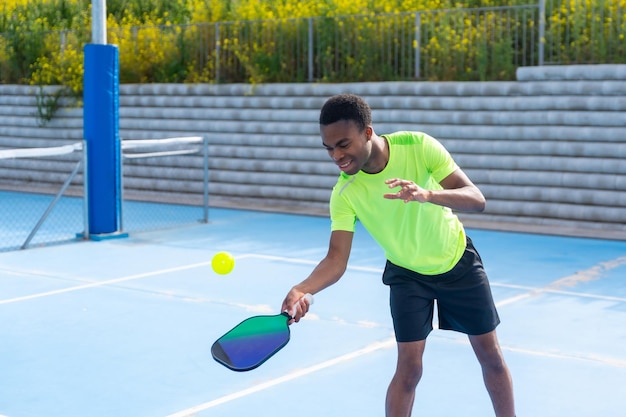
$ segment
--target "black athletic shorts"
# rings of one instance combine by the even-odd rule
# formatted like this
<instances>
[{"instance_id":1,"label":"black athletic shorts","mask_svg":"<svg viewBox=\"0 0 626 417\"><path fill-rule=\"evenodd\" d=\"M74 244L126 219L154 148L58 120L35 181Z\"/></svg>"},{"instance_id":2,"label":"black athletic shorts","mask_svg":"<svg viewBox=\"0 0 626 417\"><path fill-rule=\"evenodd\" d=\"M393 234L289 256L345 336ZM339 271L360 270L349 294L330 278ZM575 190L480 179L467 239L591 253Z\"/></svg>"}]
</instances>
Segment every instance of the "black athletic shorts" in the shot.
<instances>
[{"instance_id":1,"label":"black athletic shorts","mask_svg":"<svg viewBox=\"0 0 626 417\"><path fill-rule=\"evenodd\" d=\"M449 272L437 275L423 275L396 265L387 261L382 281L390 287L390 305L397 342L407 342L424 340L433 329L433 320L434 300L437 300L439 324L439 328L458 331L470 335L480 335L494 330L500 322L487 277L480 257L468 236L466 249L461 259Z\"/></svg>"}]
</instances>

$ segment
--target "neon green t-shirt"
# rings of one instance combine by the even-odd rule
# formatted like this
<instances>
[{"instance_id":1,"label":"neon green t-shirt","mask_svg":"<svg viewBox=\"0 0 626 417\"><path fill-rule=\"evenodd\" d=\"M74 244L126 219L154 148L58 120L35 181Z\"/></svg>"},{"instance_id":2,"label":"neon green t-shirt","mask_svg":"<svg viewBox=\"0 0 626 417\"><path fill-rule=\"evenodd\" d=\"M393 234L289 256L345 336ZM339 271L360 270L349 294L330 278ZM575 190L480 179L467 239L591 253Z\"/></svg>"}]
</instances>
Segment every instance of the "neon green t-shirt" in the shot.
<instances>
[{"instance_id":1,"label":"neon green t-shirt","mask_svg":"<svg viewBox=\"0 0 626 417\"><path fill-rule=\"evenodd\" d=\"M389 144L389 160L384 170L376 174L369 174L361 171L351 176L342 172L332 192L330 202L331 230L354 231L357 218L382 248L388 260L395 264L425 275L441 274L451 270L461 257L466 247L465 233L462 224L450 208L428 203L411 202L405 203L401 200L383 199L383 194L393 192L383 181L393 178L411 180L422 188L434 190L443 188L438 183L458 168L448 151L435 139L421 132L398 132L384 136Z\"/></svg>"}]
</instances>

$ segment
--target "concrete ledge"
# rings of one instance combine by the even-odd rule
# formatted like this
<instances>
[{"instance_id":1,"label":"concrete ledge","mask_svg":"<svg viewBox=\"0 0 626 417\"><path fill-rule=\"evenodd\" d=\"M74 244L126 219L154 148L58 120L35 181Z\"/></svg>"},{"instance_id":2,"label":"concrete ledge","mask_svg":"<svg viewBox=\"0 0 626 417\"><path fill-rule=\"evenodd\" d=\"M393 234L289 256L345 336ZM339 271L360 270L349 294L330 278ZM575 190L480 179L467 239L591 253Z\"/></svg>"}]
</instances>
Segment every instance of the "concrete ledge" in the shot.
<instances>
[{"instance_id":1,"label":"concrete ledge","mask_svg":"<svg viewBox=\"0 0 626 417\"><path fill-rule=\"evenodd\" d=\"M516 70L516 77L518 81L544 81L557 80L561 81L566 80L570 81L575 80L617 80L626 81L626 65L620 64L599 64L597 65L583 65L551 66L521 67Z\"/></svg>"}]
</instances>

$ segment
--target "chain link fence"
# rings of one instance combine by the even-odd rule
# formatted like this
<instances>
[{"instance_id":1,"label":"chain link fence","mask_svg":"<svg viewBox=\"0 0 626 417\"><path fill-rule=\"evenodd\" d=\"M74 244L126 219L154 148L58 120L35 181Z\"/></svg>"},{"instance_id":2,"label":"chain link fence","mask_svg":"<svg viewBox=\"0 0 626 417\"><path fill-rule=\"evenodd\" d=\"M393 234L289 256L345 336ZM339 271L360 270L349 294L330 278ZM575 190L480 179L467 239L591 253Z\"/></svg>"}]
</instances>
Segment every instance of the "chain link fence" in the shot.
<instances>
[{"instance_id":1,"label":"chain link fence","mask_svg":"<svg viewBox=\"0 0 626 417\"><path fill-rule=\"evenodd\" d=\"M333 17L317 17L294 19L205 23L200 24L136 27L109 30L109 42L120 46L120 81L125 82L138 82L148 73L158 82L270 83L275 82L353 82L419 80L509 80L514 78L517 66L541 65L540 44L539 5L458 9L388 14L369 14ZM64 35L62 39L79 39L85 37ZM154 45L159 45L159 52L155 54ZM134 61L138 65L123 65Z\"/></svg>"}]
</instances>

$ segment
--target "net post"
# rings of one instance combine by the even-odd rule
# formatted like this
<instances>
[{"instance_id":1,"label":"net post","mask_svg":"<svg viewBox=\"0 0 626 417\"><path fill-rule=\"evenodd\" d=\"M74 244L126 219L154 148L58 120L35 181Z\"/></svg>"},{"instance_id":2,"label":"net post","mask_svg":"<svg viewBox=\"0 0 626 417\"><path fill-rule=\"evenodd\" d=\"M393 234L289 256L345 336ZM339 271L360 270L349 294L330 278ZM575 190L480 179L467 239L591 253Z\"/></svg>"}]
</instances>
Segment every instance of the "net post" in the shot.
<instances>
[{"instance_id":1,"label":"net post","mask_svg":"<svg viewBox=\"0 0 626 417\"><path fill-rule=\"evenodd\" d=\"M119 219L121 212L120 193L121 149L119 133L119 52L116 45L87 44L84 48L84 86L83 137L88 142L87 151L88 170L87 185L89 198L88 203L89 234L91 240L99 240L129 236L119 229L120 223Z\"/></svg>"},{"instance_id":2,"label":"net post","mask_svg":"<svg viewBox=\"0 0 626 417\"><path fill-rule=\"evenodd\" d=\"M124 165L125 157L123 151L122 145L120 142L120 160L119 165L120 172L119 179L119 189L118 187L119 195L119 206L118 227L119 232L124 230L123 214L124 212Z\"/></svg>"},{"instance_id":3,"label":"net post","mask_svg":"<svg viewBox=\"0 0 626 417\"><path fill-rule=\"evenodd\" d=\"M83 173L83 222L84 228L83 233L79 236L85 239L90 239L89 226L89 204L88 181L88 174L87 151L87 141L83 138L82 145L82 151Z\"/></svg>"},{"instance_id":4,"label":"net post","mask_svg":"<svg viewBox=\"0 0 626 417\"><path fill-rule=\"evenodd\" d=\"M209 155L208 138L205 134L203 137L203 223L208 223L209 213L208 214L209 204L209 160L208 162Z\"/></svg>"},{"instance_id":5,"label":"net post","mask_svg":"<svg viewBox=\"0 0 626 417\"><path fill-rule=\"evenodd\" d=\"M107 43L106 22L106 0L92 0L92 44L99 44L104 45Z\"/></svg>"},{"instance_id":6,"label":"net post","mask_svg":"<svg viewBox=\"0 0 626 417\"><path fill-rule=\"evenodd\" d=\"M117 45L108 45L106 37L106 0L92 0L92 44L84 45L84 68L83 89L84 93L83 122L84 140L88 142L87 152L88 174L86 185L89 197L88 202L89 235L92 240L99 240L118 237L126 237L128 234L121 233L119 217L121 213L120 194L121 156L119 132L119 53Z\"/></svg>"}]
</instances>

